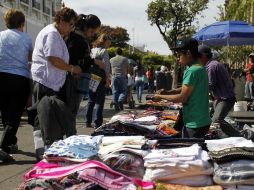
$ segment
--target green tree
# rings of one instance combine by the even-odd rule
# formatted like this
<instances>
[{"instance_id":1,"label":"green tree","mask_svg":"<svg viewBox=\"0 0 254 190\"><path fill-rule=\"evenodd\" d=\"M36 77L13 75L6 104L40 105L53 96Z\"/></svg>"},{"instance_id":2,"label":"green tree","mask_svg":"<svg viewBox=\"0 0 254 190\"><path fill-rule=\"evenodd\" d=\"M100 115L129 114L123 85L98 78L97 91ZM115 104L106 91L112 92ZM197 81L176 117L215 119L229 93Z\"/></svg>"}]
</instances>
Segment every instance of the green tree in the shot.
<instances>
[{"instance_id":1,"label":"green tree","mask_svg":"<svg viewBox=\"0 0 254 190\"><path fill-rule=\"evenodd\" d=\"M174 61L174 56L165 56L159 55L155 53L148 53L148 54L143 56L142 59L142 63L149 66L154 66L158 65L158 66L162 65L166 65L169 68L171 68L175 60Z\"/></svg>"},{"instance_id":2,"label":"green tree","mask_svg":"<svg viewBox=\"0 0 254 190\"><path fill-rule=\"evenodd\" d=\"M105 33L110 35L112 39L112 46L125 47L127 47L127 42L130 40L129 35L127 32L127 30L121 27L111 27L106 25L102 25L104 26L101 26L99 33Z\"/></svg>"},{"instance_id":3,"label":"green tree","mask_svg":"<svg viewBox=\"0 0 254 190\"><path fill-rule=\"evenodd\" d=\"M239 20L254 24L252 23L254 22L253 18L254 4L254 0L226 0L224 6L219 6L219 12L217 20L221 21L230 20ZM253 46L237 46L233 47L223 47L217 48L224 52L221 57L223 62L229 62L231 68L244 68L248 57L249 53L253 52Z\"/></svg>"},{"instance_id":4,"label":"green tree","mask_svg":"<svg viewBox=\"0 0 254 190\"><path fill-rule=\"evenodd\" d=\"M196 17L198 15L205 9L207 8L207 4L209 0L153 0L148 6L147 12L148 16L148 20L150 21L152 25L156 25L160 33L163 37L169 47L175 46L176 42L179 37L189 36L189 35L193 34L195 28L192 25L192 24Z\"/></svg>"},{"instance_id":5,"label":"green tree","mask_svg":"<svg viewBox=\"0 0 254 190\"><path fill-rule=\"evenodd\" d=\"M135 60L135 61L139 59L139 60L143 60L142 59L144 55L145 54L140 53L142 52L137 52L137 51L134 53L130 53L129 48L122 48L123 52L123 56L127 57L127 58ZM115 56L115 52L118 47L110 47L108 50L110 58L114 57Z\"/></svg>"},{"instance_id":6,"label":"green tree","mask_svg":"<svg viewBox=\"0 0 254 190\"><path fill-rule=\"evenodd\" d=\"M200 15L202 11L206 9L208 4L209 0L155 0L149 3L147 11L146 11L148 15L148 19L151 23L151 25L156 25L160 33L167 44L169 48L176 46L177 39L180 38L189 36L193 34L196 28L192 25L198 15ZM178 82L178 74L174 76L174 82L173 86L176 87ZM176 74L180 69L177 63L174 67Z\"/></svg>"}]
</instances>

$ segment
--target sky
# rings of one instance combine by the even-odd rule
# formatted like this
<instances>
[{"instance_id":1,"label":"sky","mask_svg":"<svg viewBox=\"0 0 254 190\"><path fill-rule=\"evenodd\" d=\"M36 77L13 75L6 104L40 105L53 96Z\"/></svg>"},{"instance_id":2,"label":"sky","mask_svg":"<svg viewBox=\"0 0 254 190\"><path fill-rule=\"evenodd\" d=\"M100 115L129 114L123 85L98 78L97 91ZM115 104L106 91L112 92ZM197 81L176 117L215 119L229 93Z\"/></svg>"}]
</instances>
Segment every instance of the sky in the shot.
<instances>
[{"instance_id":1,"label":"sky","mask_svg":"<svg viewBox=\"0 0 254 190\"><path fill-rule=\"evenodd\" d=\"M160 54L167 55L171 53L166 43L163 39L156 26L151 26L147 18L147 14L146 12L148 5L152 0L63 0L66 6L74 9L78 13L89 14L93 14L97 15L100 19L103 25L108 25L114 27L118 26L126 29L129 34L130 40L128 43L136 46L145 45L145 50L148 50L156 52ZM218 10L217 6L223 4L225 0L210 0L208 6L209 8L202 13L203 17L198 19L199 23L198 29L200 29L205 26L216 22L215 18L218 14Z\"/></svg>"}]
</instances>

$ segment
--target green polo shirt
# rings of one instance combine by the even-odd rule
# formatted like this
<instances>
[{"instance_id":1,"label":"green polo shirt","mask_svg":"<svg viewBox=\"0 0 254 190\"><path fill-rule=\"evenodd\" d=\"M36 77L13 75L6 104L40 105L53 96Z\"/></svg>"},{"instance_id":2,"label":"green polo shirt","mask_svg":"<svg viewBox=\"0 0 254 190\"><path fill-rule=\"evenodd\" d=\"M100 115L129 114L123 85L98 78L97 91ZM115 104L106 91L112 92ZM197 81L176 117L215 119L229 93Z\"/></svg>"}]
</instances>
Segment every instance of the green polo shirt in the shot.
<instances>
[{"instance_id":1,"label":"green polo shirt","mask_svg":"<svg viewBox=\"0 0 254 190\"><path fill-rule=\"evenodd\" d=\"M204 127L210 124L211 121L209 113L209 94L208 75L206 70L203 66L199 65L192 65L192 66L185 70L183 78L183 85L190 86L194 87L192 93L189 97L186 103L183 104L183 120L186 127L191 128L197 128Z\"/></svg>"}]
</instances>

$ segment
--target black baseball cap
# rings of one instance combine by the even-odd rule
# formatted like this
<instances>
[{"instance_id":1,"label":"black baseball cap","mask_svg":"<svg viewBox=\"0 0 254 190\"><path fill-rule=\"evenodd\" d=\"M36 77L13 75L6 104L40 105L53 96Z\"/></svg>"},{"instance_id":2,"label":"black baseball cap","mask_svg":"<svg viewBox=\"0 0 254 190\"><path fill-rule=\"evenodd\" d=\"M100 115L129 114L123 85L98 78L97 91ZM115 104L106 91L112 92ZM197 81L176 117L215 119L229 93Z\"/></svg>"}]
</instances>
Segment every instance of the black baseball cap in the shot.
<instances>
[{"instance_id":1,"label":"black baseball cap","mask_svg":"<svg viewBox=\"0 0 254 190\"><path fill-rule=\"evenodd\" d=\"M169 48L173 51L180 52L178 51L182 51L186 50L184 51L190 50L192 52L198 52L198 41L196 39L192 38L184 38L186 39L177 40L176 45L175 47Z\"/></svg>"}]
</instances>

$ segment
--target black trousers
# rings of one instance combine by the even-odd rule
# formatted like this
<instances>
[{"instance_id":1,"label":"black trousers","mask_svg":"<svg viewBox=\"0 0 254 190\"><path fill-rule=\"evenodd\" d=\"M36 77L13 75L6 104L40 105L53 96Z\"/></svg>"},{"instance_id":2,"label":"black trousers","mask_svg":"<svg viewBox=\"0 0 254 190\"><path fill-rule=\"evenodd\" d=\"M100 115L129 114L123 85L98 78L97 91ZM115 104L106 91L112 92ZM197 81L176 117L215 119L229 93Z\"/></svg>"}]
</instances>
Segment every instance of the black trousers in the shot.
<instances>
[{"instance_id":1,"label":"black trousers","mask_svg":"<svg viewBox=\"0 0 254 190\"><path fill-rule=\"evenodd\" d=\"M31 109L30 107L30 112L35 112L32 124L36 130L41 130L42 137L45 145L51 145L54 141L62 139L65 134L68 137L76 134L76 129L72 126L74 126L73 122L74 122L73 116L70 110L67 106L65 102L58 96L58 92L56 92L49 88L39 83L34 82L33 89L33 105Z\"/></svg>"},{"instance_id":2,"label":"black trousers","mask_svg":"<svg viewBox=\"0 0 254 190\"><path fill-rule=\"evenodd\" d=\"M8 146L14 144L14 146L17 142L17 139L16 134L18 130L18 128L20 124L21 117L29 97L30 89L30 79L27 78L22 76L6 73L1 73L0 71L0 85L1 89L0 94L0 108L2 119L3 126L4 128L3 135L0 142L0 146L5 152L9 152L10 151L8 147Z\"/></svg>"},{"instance_id":3,"label":"black trousers","mask_svg":"<svg viewBox=\"0 0 254 190\"><path fill-rule=\"evenodd\" d=\"M209 131L210 125L208 125L203 127L197 128L193 128L183 127L182 132L183 139L184 138L204 138L208 131Z\"/></svg>"}]
</instances>

